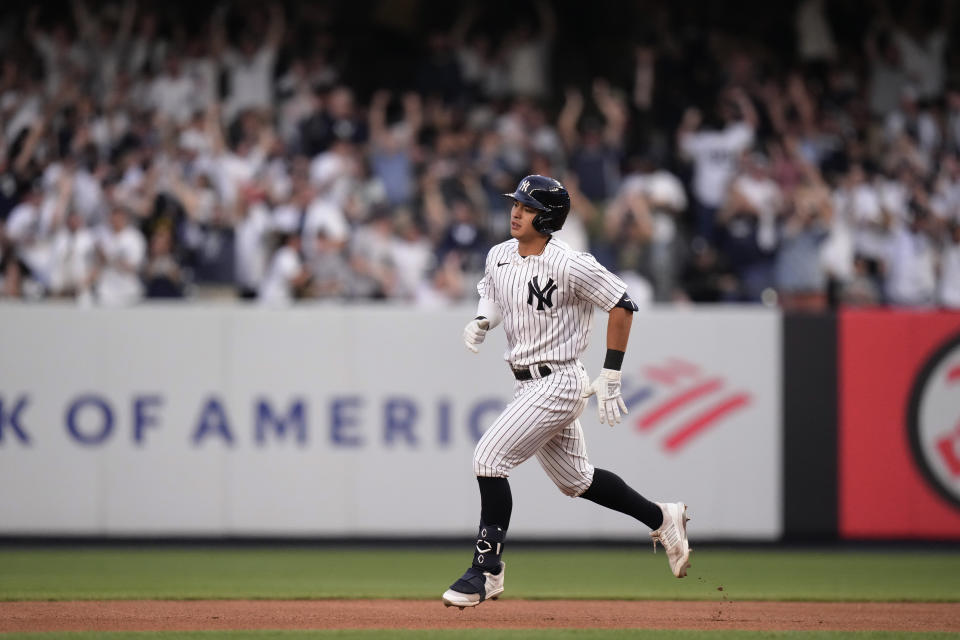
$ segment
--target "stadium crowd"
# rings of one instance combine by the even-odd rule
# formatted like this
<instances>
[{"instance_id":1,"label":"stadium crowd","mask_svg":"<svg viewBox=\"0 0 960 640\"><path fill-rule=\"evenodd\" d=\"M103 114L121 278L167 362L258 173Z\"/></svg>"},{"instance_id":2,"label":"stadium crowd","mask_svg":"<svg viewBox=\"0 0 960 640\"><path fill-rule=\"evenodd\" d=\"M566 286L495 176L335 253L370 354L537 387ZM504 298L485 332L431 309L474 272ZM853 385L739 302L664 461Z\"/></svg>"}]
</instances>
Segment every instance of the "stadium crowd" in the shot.
<instances>
[{"instance_id":1,"label":"stadium crowd","mask_svg":"<svg viewBox=\"0 0 960 640\"><path fill-rule=\"evenodd\" d=\"M0 298L74 298L82 304L129 305L146 298L197 298L221 292L280 306L298 299L389 300L430 307L473 298L487 248L509 235L508 206L502 197L527 173L557 176L572 192L572 212L559 238L594 255L627 280L636 299L660 302L758 302L812 312L843 305L960 306L960 57L951 2L888 2L869 0L707 3L597 3L607 21L590 24L570 3L292 2L207 4L73 1L4 6L0 41Z\"/></svg>"}]
</instances>

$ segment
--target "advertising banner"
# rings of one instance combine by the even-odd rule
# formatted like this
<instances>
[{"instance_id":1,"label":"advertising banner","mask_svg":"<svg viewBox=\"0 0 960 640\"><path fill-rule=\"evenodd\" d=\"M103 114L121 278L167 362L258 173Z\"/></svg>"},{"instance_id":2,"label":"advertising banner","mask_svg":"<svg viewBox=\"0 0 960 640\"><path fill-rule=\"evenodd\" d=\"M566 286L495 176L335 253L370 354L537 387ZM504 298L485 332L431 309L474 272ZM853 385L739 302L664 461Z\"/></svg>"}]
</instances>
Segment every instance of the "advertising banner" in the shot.
<instances>
[{"instance_id":1,"label":"advertising banner","mask_svg":"<svg viewBox=\"0 0 960 640\"><path fill-rule=\"evenodd\" d=\"M851 311L841 314L839 333L840 384L839 483L839 533L843 538L882 538L960 539L960 312Z\"/></svg>"},{"instance_id":2,"label":"advertising banner","mask_svg":"<svg viewBox=\"0 0 960 640\"><path fill-rule=\"evenodd\" d=\"M0 535L421 537L471 533L479 518L479 498L471 463L474 444L511 397L514 381L503 360L503 331L493 330L477 356L465 350L460 333L473 308L433 312L374 306L329 307L320 305L281 310L227 306L79 310L61 306L0 307L0 484ZM593 398L581 418L592 463L615 472L650 499L688 502L692 537L774 539L781 534L780 323L775 311L658 311L636 314L624 369L624 390L630 413L617 428L599 424ZM646 540L646 529L626 516L562 495L532 459L511 474L515 509L510 535L541 538ZM605 317L598 314L590 349L582 359L593 377L603 361Z\"/></svg>"}]
</instances>

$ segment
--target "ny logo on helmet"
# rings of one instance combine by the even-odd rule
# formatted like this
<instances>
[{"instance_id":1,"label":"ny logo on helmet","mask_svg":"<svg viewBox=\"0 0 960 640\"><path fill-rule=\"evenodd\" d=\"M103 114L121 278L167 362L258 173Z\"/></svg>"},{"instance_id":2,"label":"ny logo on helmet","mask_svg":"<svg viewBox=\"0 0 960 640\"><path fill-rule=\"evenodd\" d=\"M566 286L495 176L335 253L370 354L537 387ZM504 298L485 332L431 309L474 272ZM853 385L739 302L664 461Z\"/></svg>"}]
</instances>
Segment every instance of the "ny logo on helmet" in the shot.
<instances>
[{"instance_id":1,"label":"ny logo on helmet","mask_svg":"<svg viewBox=\"0 0 960 640\"><path fill-rule=\"evenodd\" d=\"M528 293L527 304L532 306L534 297L538 299L537 310L544 310L544 305L549 308L553 307L552 296L558 288L551 277L541 289L537 276L534 276L528 284Z\"/></svg>"},{"instance_id":2,"label":"ny logo on helmet","mask_svg":"<svg viewBox=\"0 0 960 640\"><path fill-rule=\"evenodd\" d=\"M518 186L518 191L525 193L529 192L530 186L530 182L528 179L524 179Z\"/></svg>"}]
</instances>

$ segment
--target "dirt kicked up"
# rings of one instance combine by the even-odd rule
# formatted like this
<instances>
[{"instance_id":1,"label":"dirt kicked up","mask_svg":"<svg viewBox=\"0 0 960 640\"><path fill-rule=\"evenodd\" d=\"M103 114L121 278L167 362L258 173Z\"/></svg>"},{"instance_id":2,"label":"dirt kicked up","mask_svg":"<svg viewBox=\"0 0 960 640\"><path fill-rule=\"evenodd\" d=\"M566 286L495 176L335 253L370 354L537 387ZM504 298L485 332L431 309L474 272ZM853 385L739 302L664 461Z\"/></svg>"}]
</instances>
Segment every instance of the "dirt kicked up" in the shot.
<instances>
[{"instance_id":1,"label":"dirt kicked up","mask_svg":"<svg viewBox=\"0 0 960 640\"><path fill-rule=\"evenodd\" d=\"M924 631L960 632L960 603L877 603L720 601L716 602L547 600L541 601L511 599L487 602L474 609L445 608L439 600L374 600L252 601L230 600L200 601L130 601L0 602L0 632L79 631L164 631L285 629L449 629L488 628L518 629L557 628L747 630Z\"/></svg>"}]
</instances>

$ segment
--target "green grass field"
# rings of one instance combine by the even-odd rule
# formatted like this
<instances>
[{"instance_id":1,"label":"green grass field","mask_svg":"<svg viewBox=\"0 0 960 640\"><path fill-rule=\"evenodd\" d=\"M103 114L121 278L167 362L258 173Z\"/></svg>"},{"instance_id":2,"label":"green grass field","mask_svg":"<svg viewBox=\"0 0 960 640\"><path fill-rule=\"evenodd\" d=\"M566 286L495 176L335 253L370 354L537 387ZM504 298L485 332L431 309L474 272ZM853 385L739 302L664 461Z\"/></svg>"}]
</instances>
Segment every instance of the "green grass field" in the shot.
<instances>
[{"instance_id":1,"label":"green grass field","mask_svg":"<svg viewBox=\"0 0 960 640\"><path fill-rule=\"evenodd\" d=\"M436 598L461 573L470 557L464 550L263 549L211 549L0 549L0 600L197 599ZM748 551L707 548L695 554L689 577L678 581L669 574L665 556L647 549L558 551L513 548L506 555L509 570L508 595L512 598L637 599L863 601L932 601L960 603L960 552L796 551ZM206 640L337 638L440 638L489 639L492 632L361 631L248 631L238 632L0 634L2 640L61 638L73 640L198 638ZM497 631L494 637L515 640L570 637L604 640L630 637L707 640L740 638L843 639L908 637L912 640L954 637L950 634L796 632L582 631Z\"/></svg>"},{"instance_id":2,"label":"green grass field","mask_svg":"<svg viewBox=\"0 0 960 640\"><path fill-rule=\"evenodd\" d=\"M435 598L456 578L469 562L469 553L459 550L250 549L210 549L40 550L0 550L0 600L167 599L196 599ZM691 574L681 581L670 576L665 555L648 549L544 551L522 548L508 550L509 595L516 598L639 599L717 599L719 588L730 599L837 601L960 601L960 553L936 552L743 551L710 549L694 554Z\"/></svg>"}]
</instances>

